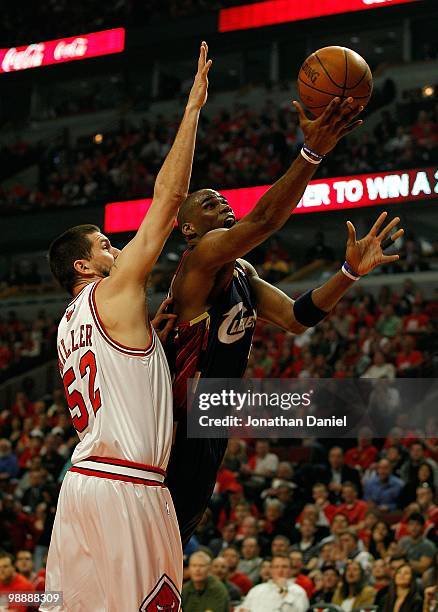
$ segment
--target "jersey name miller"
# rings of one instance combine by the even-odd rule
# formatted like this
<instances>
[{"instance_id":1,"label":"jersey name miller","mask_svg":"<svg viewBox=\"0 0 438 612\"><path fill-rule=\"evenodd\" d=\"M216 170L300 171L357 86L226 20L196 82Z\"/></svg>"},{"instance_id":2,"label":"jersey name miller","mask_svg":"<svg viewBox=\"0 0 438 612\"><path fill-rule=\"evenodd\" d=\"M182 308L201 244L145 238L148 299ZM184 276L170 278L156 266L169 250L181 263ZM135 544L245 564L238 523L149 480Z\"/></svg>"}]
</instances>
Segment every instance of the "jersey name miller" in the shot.
<instances>
[{"instance_id":1,"label":"jersey name miller","mask_svg":"<svg viewBox=\"0 0 438 612\"><path fill-rule=\"evenodd\" d=\"M226 344L230 344L238 341L245 335L245 331L255 326L257 317L255 310L247 310L241 301L232 307L229 311L224 314L224 319L219 328L218 333L219 341Z\"/></svg>"},{"instance_id":2,"label":"jersey name miller","mask_svg":"<svg viewBox=\"0 0 438 612\"><path fill-rule=\"evenodd\" d=\"M71 354L80 348L92 346L92 327L89 323L85 325L80 325L79 329L71 329L66 339L61 339L58 345L59 364L62 373L62 368Z\"/></svg>"}]
</instances>

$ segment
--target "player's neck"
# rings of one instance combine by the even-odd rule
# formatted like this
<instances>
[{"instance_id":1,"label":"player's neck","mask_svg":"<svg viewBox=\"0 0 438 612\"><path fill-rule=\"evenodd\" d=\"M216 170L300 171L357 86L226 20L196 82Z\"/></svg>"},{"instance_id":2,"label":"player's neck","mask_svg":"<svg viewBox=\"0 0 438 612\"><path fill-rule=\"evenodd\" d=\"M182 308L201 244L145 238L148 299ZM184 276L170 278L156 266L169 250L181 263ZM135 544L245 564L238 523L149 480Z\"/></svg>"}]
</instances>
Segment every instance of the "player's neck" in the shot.
<instances>
[{"instance_id":1,"label":"player's neck","mask_svg":"<svg viewBox=\"0 0 438 612\"><path fill-rule=\"evenodd\" d=\"M92 283L96 281L101 280L101 278L96 276L97 277L92 278L88 280L82 280L76 284L73 288L72 293L72 297L74 298L87 286Z\"/></svg>"}]
</instances>

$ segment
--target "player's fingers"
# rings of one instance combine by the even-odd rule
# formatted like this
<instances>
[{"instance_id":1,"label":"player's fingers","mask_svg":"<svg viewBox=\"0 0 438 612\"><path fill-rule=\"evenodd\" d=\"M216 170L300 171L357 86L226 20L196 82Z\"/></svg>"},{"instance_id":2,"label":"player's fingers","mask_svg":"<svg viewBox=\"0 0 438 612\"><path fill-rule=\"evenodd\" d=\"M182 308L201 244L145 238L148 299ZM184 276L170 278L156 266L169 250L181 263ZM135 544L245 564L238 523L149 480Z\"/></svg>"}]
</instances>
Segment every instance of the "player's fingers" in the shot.
<instances>
[{"instance_id":1,"label":"player's fingers","mask_svg":"<svg viewBox=\"0 0 438 612\"><path fill-rule=\"evenodd\" d=\"M205 66L206 58L206 51L205 44L204 40L201 44L198 62L198 71L202 71L203 67Z\"/></svg>"},{"instance_id":2,"label":"player's fingers","mask_svg":"<svg viewBox=\"0 0 438 612\"><path fill-rule=\"evenodd\" d=\"M339 97L335 97L327 106L321 116L321 120L324 122L328 121L337 110L341 101Z\"/></svg>"},{"instance_id":3,"label":"player's fingers","mask_svg":"<svg viewBox=\"0 0 438 612\"><path fill-rule=\"evenodd\" d=\"M170 297L166 297L162 302L156 312L156 316L164 312L167 307L168 306L173 302L173 298L169 296Z\"/></svg>"},{"instance_id":4,"label":"player's fingers","mask_svg":"<svg viewBox=\"0 0 438 612\"><path fill-rule=\"evenodd\" d=\"M348 234L347 244L350 245L354 244L356 241L356 231L354 226L352 222L348 221L346 222Z\"/></svg>"},{"instance_id":5,"label":"player's fingers","mask_svg":"<svg viewBox=\"0 0 438 612\"><path fill-rule=\"evenodd\" d=\"M340 120L340 121L343 125L348 127L351 123L355 117L356 117L363 111L364 107L362 106L353 106L349 105L345 110Z\"/></svg>"},{"instance_id":6,"label":"player's fingers","mask_svg":"<svg viewBox=\"0 0 438 612\"><path fill-rule=\"evenodd\" d=\"M404 229L400 228L400 229L396 231L393 235L388 238L381 243L381 247L382 251L384 251L391 246L393 246L395 241L399 239L404 233Z\"/></svg>"},{"instance_id":7,"label":"player's fingers","mask_svg":"<svg viewBox=\"0 0 438 612\"><path fill-rule=\"evenodd\" d=\"M376 236L379 229L385 219L387 215L387 211L385 211L381 213L372 227L370 231L370 235Z\"/></svg>"},{"instance_id":8,"label":"player's fingers","mask_svg":"<svg viewBox=\"0 0 438 612\"><path fill-rule=\"evenodd\" d=\"M383 255L381 261L382 265L383 264L394 262L399 260L400 256L398 255Z\"/></svg>"},{"instance_id":9,"label":"player's fingers","mask_svg":"<svg viewBox=\"0 0 438 612\"><path fill-rule=\"evenodd\" d=\"M214 61L210 59L206 64L203 69L202 72L202 76L205 77L207 76L211 66L213 62Z\"/></svg>"},{"instance_id":10,"label":"player's fingers","mask_svg":"<svg viewBox=\"0 0 438 612\"><path fill-rule=\"evenodd\" d=\"M166 324L162 330L160 331L159 336L161 342L164 343L166 342L169 333L173 328L175 323L175 319L170 319Z\"/></svg>"},{"instance_id":11,"label":"player's fingers","mask_svg":"<svg viewBox=\"0 0 438 612\"><path fill-rule=\"evenodd\" d=\"M381 241L389 235L392 229L396 226L397 226L400 221L400 217L396 217L390 221L380 232L376 237L377 237L377 239Z\"/></svg>"},{"instance_id":12,"label":"player's fingers","mask_svg":"<svg viewBox=\"0 0 438 612\"><path fill-rule=\"evenodd\" d=\"M340 128L338 132L338 138L342 138L353 131L357 128L363 124L363 120L357 120L350 124Z\"/></svg>"},{"instance_id":13,"label":"player's fingers","mask_svg":"<svg viewBox=\"0 0 438 612\"><path fill-rule=\"evenodd\" d=\"M296 109L298 113L300 122L302 121L306 121L307 119L303 108L299 102L295 100L294 99L292 103Z\"/></svg>"}]
</instances>

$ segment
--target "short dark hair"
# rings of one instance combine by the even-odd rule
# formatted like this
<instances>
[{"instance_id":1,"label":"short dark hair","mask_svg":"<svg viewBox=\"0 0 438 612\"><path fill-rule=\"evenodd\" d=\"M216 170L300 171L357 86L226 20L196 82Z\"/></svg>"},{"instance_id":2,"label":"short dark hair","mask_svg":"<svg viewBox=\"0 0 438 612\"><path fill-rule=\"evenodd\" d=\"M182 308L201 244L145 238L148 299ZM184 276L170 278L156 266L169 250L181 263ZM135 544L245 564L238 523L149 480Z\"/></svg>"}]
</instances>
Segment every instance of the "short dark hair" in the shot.
<instances>
[{"instance_id":1,"label":"short dark hair","mask_svg":"<svg viewBox=\"0 0 438 612\"><path fill-rule=\"evenodd\" d=\"M354 482L350 481L345 481L342 483L342 487L349 487L353 489L357 494L358 492L358 488L356 484Z\"/></svg>"},{"instance_id":2,"label":"short dark hair","mask_svg":"<svg viewBox=\"0 0 438 612\"><path fill-rule=\"evenodd\" d=\"M74 268L74 262L78 259L89 259L91 256L92 244L88 238L90 234L101 231L98 226L91 224L83 224L71 228L67 230L53 241L49 247L48 256L51 272L60 285L71 294L77 278Z\"/></svg>"},{"instance_id":3,"label":"short dark hair","mask_svg":"<svg viewBox=\"0 0 438 612\"><path fill-rule=\"evenodd\" d=\"M418 512L413 512L415 513L410 514L408 518L408 522L415 522L421 524L423 527L425 524L425 519L422 514Z\"/></svg>"},{"instance_id":4,"label":"short dark hair","mask_svg":"<svg viewBox=\"0 0 438 612\"><path fill-rule=\"evenodd\" d=\"M323 573L327 571L331 571L335 572L339 577L340 575L340 573L337 567L333 564L329 563L324 563L321 568L321 572Z\"/></svg>"}]
</instances>

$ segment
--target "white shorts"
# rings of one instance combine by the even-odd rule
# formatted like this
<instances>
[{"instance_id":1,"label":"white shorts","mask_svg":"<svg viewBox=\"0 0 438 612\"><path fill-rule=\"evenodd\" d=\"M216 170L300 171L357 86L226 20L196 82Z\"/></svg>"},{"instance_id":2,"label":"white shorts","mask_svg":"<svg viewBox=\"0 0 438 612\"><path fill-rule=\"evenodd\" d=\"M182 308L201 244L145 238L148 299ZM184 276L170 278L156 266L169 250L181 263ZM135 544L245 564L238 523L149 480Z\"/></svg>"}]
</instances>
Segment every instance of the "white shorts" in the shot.
<instances>
[{"instance_id":1,"label":"white shorts","mask_svg":"<svg viewBox=\"0 0 438 612\"><path fill-rule=\"evenodd\" d=\"M115 479L88 475L87 469L81 473L69 471L66 475L61 488L48 556L46 575L46 591L62 591L63 605L55 607L45 604L40 607L40 611L65 612L154 612L161 609L176 612L180 609L183 564L181 543L177 520L169 491L159 484L136 484ZM76 465L86 465L87 461Z\"/></svg>"}]
</instances>

